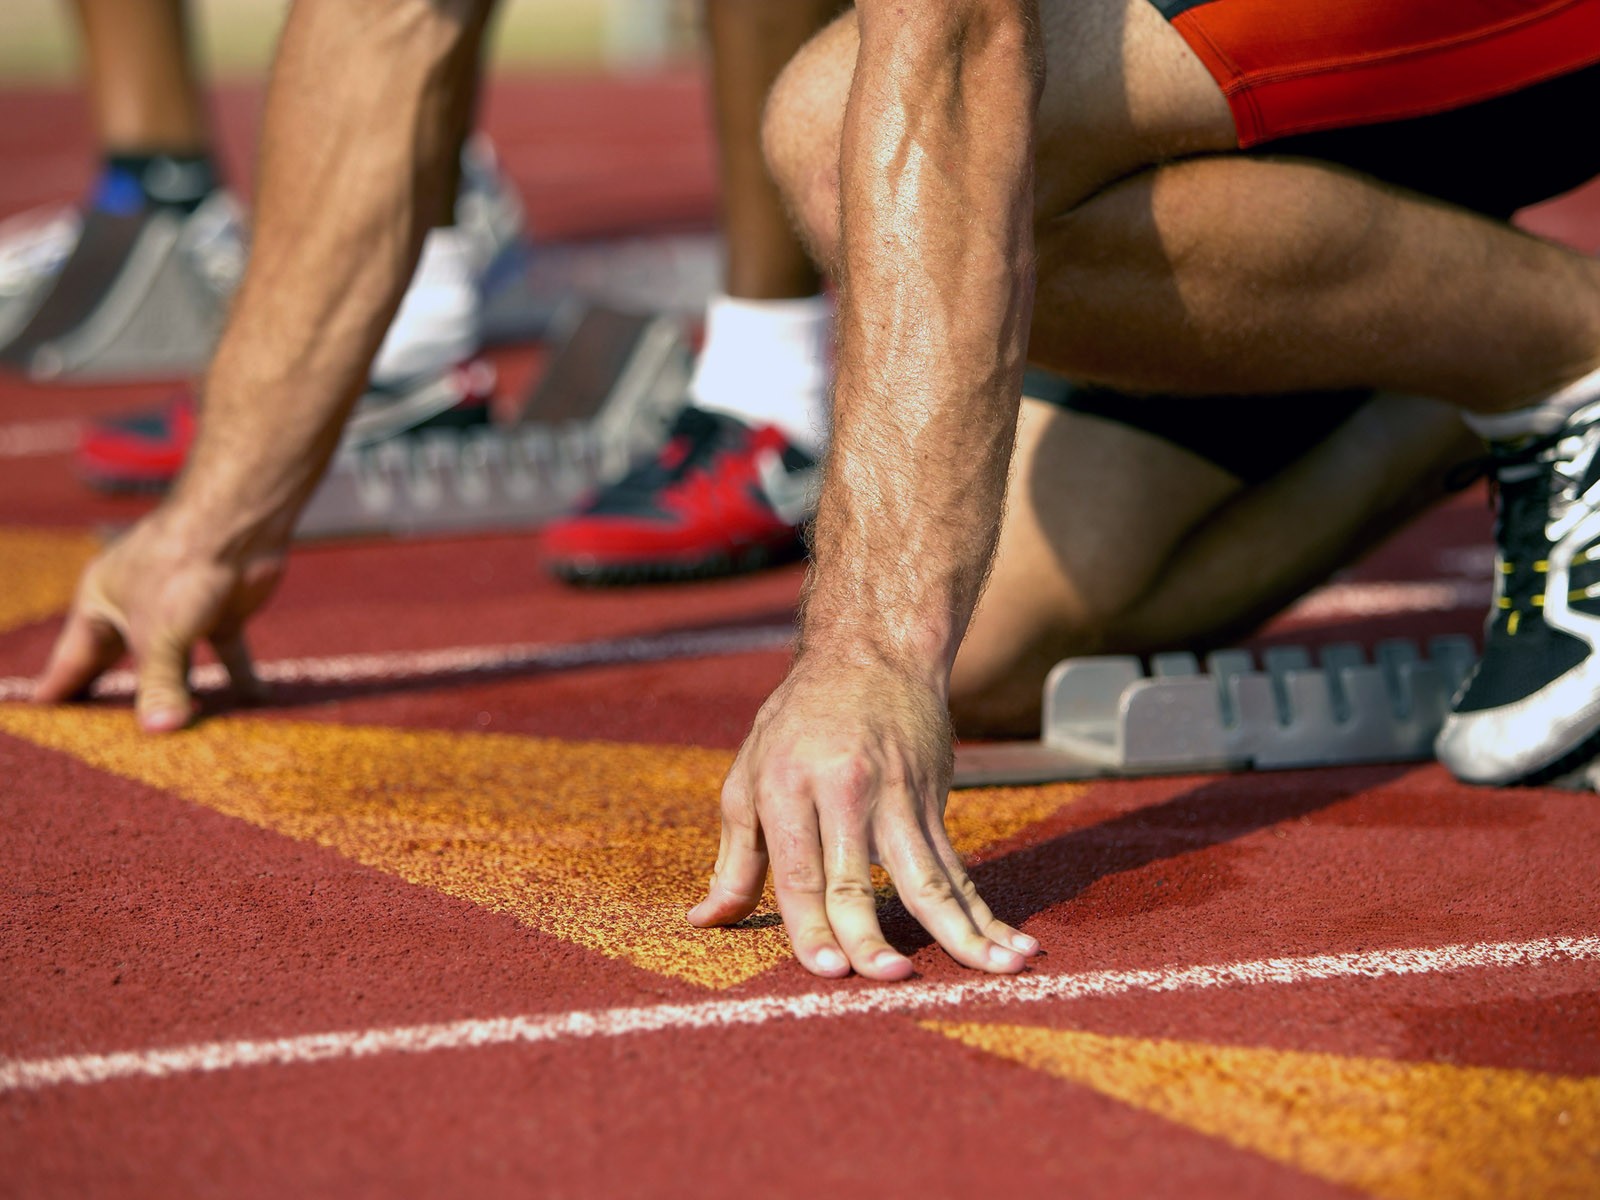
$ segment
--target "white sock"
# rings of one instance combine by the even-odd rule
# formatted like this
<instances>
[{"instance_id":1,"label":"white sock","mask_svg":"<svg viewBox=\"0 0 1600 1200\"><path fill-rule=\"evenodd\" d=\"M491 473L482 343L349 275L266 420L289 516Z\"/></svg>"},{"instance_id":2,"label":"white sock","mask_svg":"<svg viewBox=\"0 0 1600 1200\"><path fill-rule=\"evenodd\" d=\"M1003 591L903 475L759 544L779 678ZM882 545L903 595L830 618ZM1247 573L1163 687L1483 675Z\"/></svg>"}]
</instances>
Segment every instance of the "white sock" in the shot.
<instances>
[{"instance_id":1,"label":"white sock","mask_svg":"<svg viewBox=\"0 0 1600 1200\"><path fill-rule=\"evenodd\" d=\"M448 369L477 351L481 339L480 308L468 240L456 226L433 228L426 236L417 268L370 370L370 378L377 383L396 383Z\"/></svg>"},{"instance_id":2,"label":"white sock","mask_svg":"<svg viewBox=\"0 0 1600 1200\"><path fill-rule=\"evenodd\" d=\"M695 404L727 413L752 424L776 424L795 445L815 455L827 437L833 311L830 298L820 295L800 299L748 300L718 295L708 305L705 340L689 389Z\"/></svg>"},{"instance_id":3,"label":"white sock","mask_svg":"<svg viewBox=\"0 0 1600 1200\"><path fill-rule=\"evenodd\" d=\"M1507 412L1493 413L1462 412L1463 420L1478 435L1488 441L1505 441L1523 437L1544 435L1555 432L1579 409L1600 398L1600 369L1528 406Z\"/></svg>"}]
</instances>

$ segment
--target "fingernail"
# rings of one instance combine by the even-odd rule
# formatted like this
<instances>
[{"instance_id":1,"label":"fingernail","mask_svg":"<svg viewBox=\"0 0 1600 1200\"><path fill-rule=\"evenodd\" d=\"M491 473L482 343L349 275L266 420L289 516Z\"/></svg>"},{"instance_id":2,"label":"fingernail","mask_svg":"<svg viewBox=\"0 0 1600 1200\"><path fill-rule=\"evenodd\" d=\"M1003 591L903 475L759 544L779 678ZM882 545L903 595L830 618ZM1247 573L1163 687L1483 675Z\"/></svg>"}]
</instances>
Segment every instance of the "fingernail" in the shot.
<instances>
[{"instance_id":1,"label":"fingernail","mask_svg":"<svg viewBox=\"0 0 1600 1200\"><path fill-rule=\"evenodd\" d=\"M835 971L843 968L847 965L847 961L841 952L831 948L823 948L816 952L815 959L817 966L823 970Z\"/></svg>"},{"instance_id":2,"label":"fingernail","mask_svg":"<svg viewBox=\"0 0 1600 1200\"><path fill-rule=\"evenodd\" d=\"M187 723L188 714L179 709L162 709L146 713L140 721L146 732L168 732L177 730Z\"/></svg>"},{"instance_id":3,"label":"fingernail","mask_svg":"<svg viewBox=\"0 0 1600 1200\"><path fill-rule=\"evenodd\" d=\"M1011 938L1011 945L1016 951L1025 955L1035 954L1039 949L1039 942L1029 935L1018 933Z\"/></svg>"},{"instance_id":4,"label":"fingernail","mask_svg":"<svg viewBox=\"0 0 1600 1200\"><path fill-rule=\"evenodd\" d=\"M873 963L876 968L883 970L898 968L909 961L902 955L893 951L886 950L878 953L873 959Z\"/></svg>"},{"instance_id":5,"label":"fingernail","mask_svg":"<svg viewBox=\"0 0 1600 1200\"><path fill-rule=\"evenodd\" d=\"M1008 968L1016 965L1017 955L1014 951L997 944L990 944L987 953L990 963L996 966Z\"/></svg>"}]
</instances>

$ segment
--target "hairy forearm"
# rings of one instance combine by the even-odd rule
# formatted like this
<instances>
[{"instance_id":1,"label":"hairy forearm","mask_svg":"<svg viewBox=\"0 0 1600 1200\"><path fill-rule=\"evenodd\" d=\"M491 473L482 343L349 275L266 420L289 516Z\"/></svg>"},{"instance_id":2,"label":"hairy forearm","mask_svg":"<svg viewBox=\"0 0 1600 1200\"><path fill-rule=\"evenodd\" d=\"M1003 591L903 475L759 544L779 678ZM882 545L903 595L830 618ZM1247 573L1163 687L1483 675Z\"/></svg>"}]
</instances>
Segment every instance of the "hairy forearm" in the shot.
<instances>
[{"instance_id":1,"label":"hairy forearm","mask_svg":"<svg viewBox=\"0 0 1600 1200\"><path fill-rule=\"evenodd\" d=\"M814 536L814 564L802 626L801 650L892 662L942 687L983 582L997 533L1014 430L1032 299L1031 175L1033 122L1040 71L1033 6L1025 0L956 0L912 13L859 3L861 42L841 151L841 277L839 347L833 439Z\"/></svg>"},{"instance_id":2,"label":"hairy forearm","mask_svg":"<svg viewBox=\"0 0 1600 1200\"><path fill-rule=\"evenodd\" d=\"M255 236L245 280L206 382L200 434L172 506L199 515L209 537L222 543L284 538L334 450L342 426L413 269L423 235L451 201L458 143L474 80L477 46L489 0L341 0L335 5L301 0L290 14L273 77L261 148Z\"/></svg>"}]
</instances>

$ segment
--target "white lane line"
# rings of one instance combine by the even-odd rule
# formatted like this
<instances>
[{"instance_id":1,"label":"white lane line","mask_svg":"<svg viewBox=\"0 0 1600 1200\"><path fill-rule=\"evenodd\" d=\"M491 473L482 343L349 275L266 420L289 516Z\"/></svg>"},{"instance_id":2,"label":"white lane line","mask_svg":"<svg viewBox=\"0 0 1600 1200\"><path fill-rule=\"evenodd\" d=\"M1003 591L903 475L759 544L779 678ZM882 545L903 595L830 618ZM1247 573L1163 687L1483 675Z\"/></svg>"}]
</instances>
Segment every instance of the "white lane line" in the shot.
<instances>
[{"instance_id":1,"label":"white lane line","mask_svg":"<svg viewBox=\"0 0 1600 1200\"><path fill-rule=\"evenodd\" d=\"M1312 592L1289 608L1284 616L1289 620L1318 621L1427 612L1453 611L1464 608L1486 608L1491 598L1491 583L1475 580L1451 580L1447 581L1404 581L1332 584Z\"/></svg>"},{"instance_id":2,"label":"white lane line","mask_svg":"<svg viewBox=\"0 0 1600 1200\"><path fill-rule=\"evenodd\" d=\"M49 456L69 453L77 447L82 424L79 420L46 420L0 424L0 459Z\"/></svg>"},{"instance_id":3,"label":"white lane line","mask_svg":"<svg viewBox=\"0 0 1600 1200\"><path fill-rule=\"evenodd\" d=\"M1158 993L1226 987L1290 984L1350 977L1379 978L1600 959L1600 937L1554 937L1528 941L1369 951L1196 966L979 979L967 982L864 986L803 994L481 1019L383 1029L332 1032L266 1040L242 1040L31 1060L0 1060L0 1092L136 1078L164 1078L252 1067L292 1065L511 1044L549 1043L675 1031L760 1025L779 1020L805 1020L906 1013L958 1006L1029 1003L1139 992Z\"/></svg>"},{"instance_id":4,"label":"white lane line","mask_svg":"<svg viewBox=\"0 0 1600 1200\"><path fill-rule=\"evenodd\" d=\"M289 659L258 664L258 672L267 682L341 684L429 679L512 672L520 669L573 667L651 661L783 648L792 638L792 626L785 624L736 629L726 628L635 637L569 645L535 643ZM1487 606L1491 587L1477 581L1335 583L1311 593L1288 610L1289 620L1330 620ZM135 677L131 671L119 670L105 674L93 690L98 697L125 697L133 694ZM192 671L191 682L201 692L225 687L226 676L217 664L209 664ZM28 699L33 681L24 677L0 677L0 702Z\"/></svg>"},{"instance_id":5,"label":"white lane line","mask_svg":"<svg viewBox=\"0 0 1600 1200\"><path fill-rule=\"evenodd\" d=\"M405 681L448 682L469 676L505 674L523 670L553 670L721 655L785 648L792 639L792 624L779 624L741 628L722 628L621 638L571 644L535 643L288 659L257 664L258 675L268 683L342 685ZM133 694L136 676L129 670L115 670L103 675L92 690L99 697L125 697ZM212 663L191 670L191 684L199 691L221 690L228 681L222 666ZM0 701L24 700L32 695L33 680L25 677L0 677Z\"/></svg>"}]
</instances>

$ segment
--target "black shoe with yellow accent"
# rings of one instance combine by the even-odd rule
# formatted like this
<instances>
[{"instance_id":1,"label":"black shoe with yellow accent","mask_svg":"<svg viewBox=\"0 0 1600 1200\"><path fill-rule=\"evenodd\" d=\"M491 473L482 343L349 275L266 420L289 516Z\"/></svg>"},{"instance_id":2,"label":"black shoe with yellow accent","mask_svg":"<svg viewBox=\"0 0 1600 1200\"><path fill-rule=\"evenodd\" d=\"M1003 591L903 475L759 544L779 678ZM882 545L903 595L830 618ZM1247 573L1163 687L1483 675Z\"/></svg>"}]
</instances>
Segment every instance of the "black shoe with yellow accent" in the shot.
<instances>
[{"instance_id":1,"label":"black shoe with yellow accent","mask_svg":"<svg viewBox=\"0 0 1600 1200\"><path fill-rule=\"evenodd\" d=\"M1547 435L1491 445L1491 460L1498 499L1496 583L1482 659L1462 689L1436 743L1437 756L1456 776L1468 782L1502 784L1530 781L1556 773L1593 752L1600 741L1600 454L1600 400L1576 410L1561 429Z\"/></svg>"}]
</instances>

